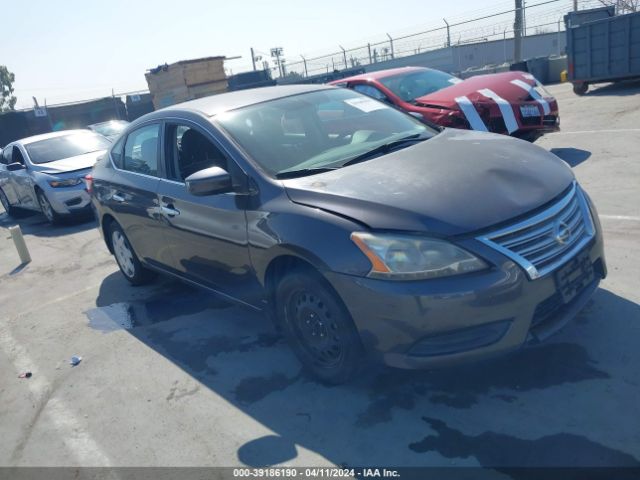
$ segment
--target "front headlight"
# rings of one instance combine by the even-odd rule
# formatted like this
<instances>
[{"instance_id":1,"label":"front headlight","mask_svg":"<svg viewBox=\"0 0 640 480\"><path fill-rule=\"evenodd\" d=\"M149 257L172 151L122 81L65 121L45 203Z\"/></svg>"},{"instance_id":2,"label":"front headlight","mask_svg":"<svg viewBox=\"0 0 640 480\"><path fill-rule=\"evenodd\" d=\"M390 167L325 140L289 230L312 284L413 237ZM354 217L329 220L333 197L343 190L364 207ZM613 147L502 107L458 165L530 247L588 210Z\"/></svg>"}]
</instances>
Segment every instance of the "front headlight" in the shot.
<instances>
[{"instance_id":1,"label":"front headlight","mask_svg":"<svg viewBox=\"0 0 640 480\"><path fill-rule=\"evenodd\" d=\"M351 234L351 239L372 263L372 268L368 275L369 277L399 280L410 280L443 277L467 273L489 268L486 263L472 254L447 241L402 235L380 234L373 234L362 232L355 232Z\"/></svg>"},{"instance_id":2,"label":"front headlight","mask_svg":"<svg viewBox=\"0 0 640 480\"><path fill-rule=\"evenodd\" d=\"M56 188L61 187L65 187L74 186L79 184L83 182L82 176L77 178L61 179L49 180L48 182L50 186Z\"/></svg>"}]
</instances>

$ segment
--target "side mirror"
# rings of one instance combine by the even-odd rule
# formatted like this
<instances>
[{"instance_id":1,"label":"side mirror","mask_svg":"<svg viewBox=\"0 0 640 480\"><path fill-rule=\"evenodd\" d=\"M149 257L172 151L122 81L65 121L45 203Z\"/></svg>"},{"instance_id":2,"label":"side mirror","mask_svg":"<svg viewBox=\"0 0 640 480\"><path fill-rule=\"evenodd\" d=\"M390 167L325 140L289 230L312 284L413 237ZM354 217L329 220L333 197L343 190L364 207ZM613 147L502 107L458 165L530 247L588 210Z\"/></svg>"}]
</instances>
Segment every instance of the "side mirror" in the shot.
<instances>
[{"instance_id":1,"label":"side mirror","mask_svg":"<svg viewBox=\"0 0 640 480\"><path fill-rule=\"evenodd\" d=\"M25 165L22 164L18 162L13 162L15 163L8 164L6 167L7 171L16 171L26 169Z\"/></svg>"},{"instance_id":2,"label":"side mirror","mask_svg":"<svg viewBox=\"0 0 640 480\"><path fill-rule=\"evenodd\" d=\"M204 196L231 192L233 188L231 176L227 171L219 167L212 167L198 171L185 179L186 187L191 194L198 196Z\"/></svg>"}]
</instances>

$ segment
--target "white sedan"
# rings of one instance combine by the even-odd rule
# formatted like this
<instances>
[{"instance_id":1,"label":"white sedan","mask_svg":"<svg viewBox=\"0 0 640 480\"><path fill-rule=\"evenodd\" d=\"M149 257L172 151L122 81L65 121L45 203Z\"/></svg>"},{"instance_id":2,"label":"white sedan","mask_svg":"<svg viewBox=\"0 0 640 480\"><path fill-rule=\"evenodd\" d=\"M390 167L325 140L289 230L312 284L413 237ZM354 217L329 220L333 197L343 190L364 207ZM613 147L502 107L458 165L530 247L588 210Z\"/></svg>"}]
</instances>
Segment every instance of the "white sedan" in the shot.
<instances>
[{"instance_id":1,"label":"white sedan","mask_svg":"<svg viewBox=\"0 0 640 480\"><path fill-rule=\"evenodd\" d=\"M86 130L68 130L34 136L15 141L4 147L0 159L0 200L6 212L10 215L18 208L41 211L50 223L56 223L65 217L82 214L88 214L92 212L89 196L85 188L84 176L89 173L97 159L111 144L104 136Z\"/></svg>"}]
</instances>

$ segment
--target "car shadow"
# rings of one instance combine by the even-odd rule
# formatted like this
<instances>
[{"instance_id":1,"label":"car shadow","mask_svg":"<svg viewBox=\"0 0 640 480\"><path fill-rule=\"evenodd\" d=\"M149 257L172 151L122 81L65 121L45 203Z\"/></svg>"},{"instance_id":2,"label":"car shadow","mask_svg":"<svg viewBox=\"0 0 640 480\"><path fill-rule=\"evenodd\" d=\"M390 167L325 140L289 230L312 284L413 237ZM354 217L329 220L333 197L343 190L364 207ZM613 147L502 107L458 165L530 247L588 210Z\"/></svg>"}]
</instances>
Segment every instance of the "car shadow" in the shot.
<instances>
[{"instance_id":1,"label":"car shadow","mask_svg":"<svg viewBox=\"0 0 640 480\"><path fill-rule=\"evenodd\" d=\"M553 148L549 151L559 157L566 162L572 167L574 167L580 164L590 158L592 152L576 148L570 147L568 148Z\"/></svg>"},{"instance_id":2,"label":"car shadow","mask_svg":"<svg viewBox=\"0 0 640 480\"><path fill-rule=\"evenodd\" d=\"M8 228L9 226L19 225L21 230L24 235L32 235L40 237L57 237L72 234L91 229L96 228L97 224L95 218L91 215L85 215L76 217L64 218L58 225L50 225L41 213L25 210L18 209L10 216L0 207L0 227Z\"/></svg>"},{"instance_id":3,"label":"car shadow","mask_svg":"<svg viewBox=\"0 0 640 480\"><path fill-rule=\"evenodd\" d=\"M245 414L258 421L273 433L249 439L237 450L237 461L256 468L290 461L298 457L298 446L318 454L337 465L450 465L452 457L466 464L521 466L640 466L640 460L621 449L614 432L628 430L629 420L636 415L634 400L640 378L635 367L640 359L635 339L640 316L640 305L600 288L586 309L549 343L517 351L510 355L468 365L431 371L405 371L382 367L367 369L352 384L326 387L307 376L287 346L262 314L244 309L180 283L162 279L154 285L132 289L117 271L103 280L94 310L87 312L89 327L106 332L123 328ZM607 431L593 430L592 426L605 421Z\"/></svg>"},{"instance_id":4,"label":"car shadow","mask_svg":"<svg viewBox=\"0 0 640 480\"><path fill-rule=\"evenodd\" d=\"M630 80L606 84L602 86L591 86L589 91L584 96L631 96L640 93L640 80L634 79L635 80Z\"/></svg>"}]
</instances>

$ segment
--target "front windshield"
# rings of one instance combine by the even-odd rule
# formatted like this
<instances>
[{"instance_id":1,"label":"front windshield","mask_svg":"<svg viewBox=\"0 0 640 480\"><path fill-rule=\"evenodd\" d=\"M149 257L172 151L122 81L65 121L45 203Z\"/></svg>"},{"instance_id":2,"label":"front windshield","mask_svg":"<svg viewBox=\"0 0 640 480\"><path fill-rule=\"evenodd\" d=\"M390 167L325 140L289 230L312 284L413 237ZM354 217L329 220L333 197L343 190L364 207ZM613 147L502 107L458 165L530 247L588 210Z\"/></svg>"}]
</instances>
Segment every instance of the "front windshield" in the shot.
<instances>
[{"instance_id":1,"label":"front windshield","mask_svg":"<svg viewBox=\"0 0 640 480\"><path fill-rule=\"evenodd\" d=\"M349 160L388 143L411 136L429 138L437 133L417 120L381 102L348 89L330 89L287 97L243 108L220 115L216 120L258 164L271 175L305 169L337 168Z\"/></svg>"},{"instance_id":2,"label":"front windshield","mask_svg":"<svg viewBox=\"0 0 640 480\"><path fill-rule=\"evenodd\" d=\"M126 128L127 124L126 122L121 122L113 121L105 123L98 124L91 126L92 130L106 137L110 137L118 135Z\"/></svg>"},{"instance_id":3,"label":"front windshield","mask_svg":"<svg viewBox=\"0 0 640 480\"><path fill-rule=\"evenodd\" d=\"M460 81L457 77L438 70L425 69L405 73L382 78L379 81L404 101L410 102L420 97L450 86Z\"/></svg>"},{"instance_id":4,"label":"front windshield","mask_svg":"<svg viewBox=\"0 0 640 480\"><path fill-rule=\"evenodd\" d=\"M30 158L31 162L35 164L42 164L77 156L96 151L105 150L112 144L107 139L100 135L89 132L75 133L67 135L55 137L30 143L25 146Z\"/></svg>"}]
</instances>

